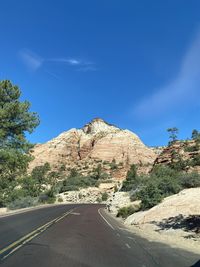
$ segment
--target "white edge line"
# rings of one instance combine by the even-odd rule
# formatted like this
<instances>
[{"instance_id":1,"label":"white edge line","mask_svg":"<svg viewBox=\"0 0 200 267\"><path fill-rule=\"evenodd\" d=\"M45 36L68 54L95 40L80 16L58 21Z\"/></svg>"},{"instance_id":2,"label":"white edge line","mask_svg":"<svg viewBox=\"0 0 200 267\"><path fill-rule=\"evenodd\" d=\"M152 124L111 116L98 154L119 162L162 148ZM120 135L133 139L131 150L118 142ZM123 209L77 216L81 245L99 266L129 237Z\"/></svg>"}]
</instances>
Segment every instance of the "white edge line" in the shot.
<instances>
[{"instance_id":1,"label":"white edge line","mask_svg":"<svg viewBox=\"0 0 200 267\"><path fill-rule=\"evenodd\" d=\"M115 230L113 226L109 223L101 213L100 210L102 208L99 208L98 211L99 214L108 225L114 230Z\"/></svg>"},{"instance_id":2,"label":"white edge line","mask_svg":"<svg viewBox=\"0 0 200 267\"><path fill-rule=\"evenodd\" d=\"M131 248L129 244L127 243L126 242L126 247L130 249Z\"/></svg>"}]
</instances>

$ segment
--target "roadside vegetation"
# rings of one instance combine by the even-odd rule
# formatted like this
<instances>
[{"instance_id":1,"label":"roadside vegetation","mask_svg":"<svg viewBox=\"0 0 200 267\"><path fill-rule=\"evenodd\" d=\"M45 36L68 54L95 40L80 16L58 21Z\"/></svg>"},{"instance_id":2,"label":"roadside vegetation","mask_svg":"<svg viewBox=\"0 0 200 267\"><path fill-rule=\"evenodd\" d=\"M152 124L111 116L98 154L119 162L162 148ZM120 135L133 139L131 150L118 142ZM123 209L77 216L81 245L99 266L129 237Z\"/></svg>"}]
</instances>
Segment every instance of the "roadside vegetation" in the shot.
<instances>
[{"instance_id":1,"label":"roadside vegetation","mask_svg":"<svg viewBox=\"0 0 200 267\"><path fill-rule=\"evenodd\" d=\"M131 166L124 181L122 186L121 191L125 191L130 192L130 197L132 201L137 200L141 200L141 210L148 209L156 205L162 201L166 197L177 193L184 189L189 188L200 187L200 175L196 172L187 172L187 169L190 167L200 166L200 154L198 153L193 155L191 159L185 161L180 154L176 150L172 150L172 161L167 165L159 164L161 165L155 165L152 170L148 175L137 175L137 167L134 165ZM200 143L200 134L197 130L193 130L192 135L193 145L185 146L188 147L187 151L199 151ZM177 136L178 130L176 127L168 129L170 136L169 146L172 146L177 140ZM118 216L122 213L127 211L126 206L124 209L120 210Z\"/></svg>"},{"instance_id":2,"label":"roadside vegetation","mask_svg":"<svg viewBox=\"0 0 200 267\"><path fill-rule=\"evenodd\" d=\"M84 176L75 169L71 169L70 173L63 181L60 186L59 194L60 193L68 191L73 191L78 190L82 188L85 188L94 186L98 187L101 182L106 182L110 181L108 176L102 169L101 164L97 164L99 165L95 168L93 170L88 176Z\"/></svg>"},{"instance_id":3,"label":"roadside vegetation","mask_svg":"<svg viewBox=\"0 0 200 267\"><path fill-rule=\"evenodd\" d=\"M123 207L118 210L117 217L123 217L121 218L125 219L129 216L133 214L133 213L137 211L134 207L130 205L131 206Z\"/></svg>"}]
</instances>

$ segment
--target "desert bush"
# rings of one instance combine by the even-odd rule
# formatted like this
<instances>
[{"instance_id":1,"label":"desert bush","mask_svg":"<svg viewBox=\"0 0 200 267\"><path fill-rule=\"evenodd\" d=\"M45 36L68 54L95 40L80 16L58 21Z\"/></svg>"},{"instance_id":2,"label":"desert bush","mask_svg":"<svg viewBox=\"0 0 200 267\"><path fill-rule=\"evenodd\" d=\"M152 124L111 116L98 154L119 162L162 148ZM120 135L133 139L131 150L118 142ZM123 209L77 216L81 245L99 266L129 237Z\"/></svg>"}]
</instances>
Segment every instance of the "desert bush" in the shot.
<instances>
[{"instance_id":1,"label":"desert bush","mask_svg":"<svg viewBox=\"0 0 200 267\"><path fill-rule=\"evenodd\" d=\"M44 203L50 204L54 204L56 200L56 198L54 197L48 197L47 201Z\"/></svg>"},{"instance_id":2,"label":"desert bush","mask_svg":"<svg viewBox=\"0 0 200 267\"><path fill-rule=\"evenodd\" d=\"M102 179L104 180L101 179L97 181L100 183L112 183L114 181L111 179L104 179L106 180Z\"/></svg>"},{"instance_id":3,"label":"desert bush","mask_svg":"<svg viewBox=\"0 0 200 267\"><path fill-rule=\"evenodd\" d=\"M60 168L59 166L59 171L62 172L66 171L66 167L65 164L61 164Z\"/></svg>"},{"instance_id":4,"label":"desert bush","mask_svg":"<svg viewBox=\"0 0 200 267\"><path fill-rule=\"evenodd\" d=\"M73 169L68 177L68 178L63 181L59 191L61 193L67 191L71 191L78 190L81 188L86 188L92 186L96 186L98 187L100 182L108 179L109 178L110 178L108 174L103 172L102 173L102 168L100 163L93 171L90 175L86 176L84 176Z\"/></svg>"},{"instance_id":5,"label":"desert bush","mask_svg":"<svg viewBox=\"0 0 200 267\"><path fill-rule=\"evenodd\" d=\"M186 146L184 149L185 152L194 152L199 150L199 146L195 144L196 145L190 146Z\"/></svg>"},{"instance_id":6,"label":"desert bush","mask_svg":"<svg viewBox=\"0 0 200 267\"><path fill-rule=\"evenodd\" d=\"M140 183L139 180L140 180L138 175L137 174L137 170L135 165L131 165L130 169L127 174L126 178L123 182L123 184L121 190L122 191L129 191L133 189L134 188L138 187L139 183Z\"/></svg>"},{"instance_id":7,"label":"desert bush","mask_svg":"<svg viewBox=\"0 0 200 267\"><path fill-rule=\"evenodd\" d=\"M200 166L200 155L198 154L199 155L195 155L192 160L191 159L190 165L194 167L195 166Z\"/></svg>"},{"instance_id":8,"label":"desert bush","mask_svg":"<svg viewBox=\"0 0 200 267\"><path fill-rule=\"evenodd\" d=\"M108 194L105 192L104 192L101 197L102 199L102 201L107 201L108 197Z\"/></svg>"},{"instance_id":9,"label":"desert bush","mask_svg":"<svg viewBox=\"0 0 200 267\"><path fill-rule=\"evenodd\" d=\"M34 180L39 182L40 183L44 183L45 180L47 176L47 173L50 171L51 167L50 169L50 164L48 163L43 164L45 165L37 166L32 170L31 175L31 176Z\"/></svg>"},{"instance_id":10,"label":"desert bush","mask_svg":"<svg viewBox=\"0 0 200 267\"><path fill-rule=\"evenodd\" d=\"M96 201L99 203L103 202L101 201L103 200L99 197L97 197Z\"/></svg>"},{"instance_id":11,"label":"desert bush","mask_svg":"<svg viewBox=\"0 0 200 267\"><path fill-rule=\"evenodd\" d=\"M175 150L172 150L172 155L171 153L172 160L170 164L169 165L170 168L178 172L180 171L184 171L188 165L188 160L184 160L180 154Z\"/></svg>"},{"instance_id":12,"label":"desert bush","mask_svg":"<svg viewBox=\"0 0 200 267\"><path fill-rule=\"evenodd\" d=\"M172 194L178 193L182 188L179 178L179 172L167 166L158 166L160 165L156 166L148 176L142 178L141 181L140 187L135 190L135 194L131 195L132 200L140 199L141 201L141 208L143 209L147 209L152 207L158 204L163 198Z\"/></svg>"},{"instance_id":13,"label":"desert bush","mask_svg":"<svg viewBox=\"0 0 200 267\"><path fill-rule=\"evenodd\" d=\"M30 197L32 196L26 196L28 197L20 198L19 198L13 201L8 204L8 208L13 210L14 209L18 209L34 206L38 205L38 198Z\"/></svg>"},{"instance_id":14,"label":"desert bush","mask_svg":"<svg viewBox=\"0 0 200 267\"><path fill-rule=\"evenodd\" d=\"M63 198L61 197L59 197L58 200L59 203L62 203L63 202Z\"/></svg>"},{"instance_id":15,"label":"desert bush","mask_svg":"<svg viewBox=\"0 0 200 267\"><path fill-rule=\"evenodd\" d=\"M141 201L141 209L146 210L144 209L148 209L158 204L163 198L162 194L156 183L150 182L136 194Z\"/></svg>"},{"instance_id":16,"label":"desert bush","mask_svg":"<svg viewBox=\"0 0 200 267\"><path fill-rule=\"evenodd\" d=\"M116 170L118 166L117 167L116 160L114 158L110 164L110 168L113 170Z\"/></svg>"},{"instance_id":17,"label":"desert bush","mask_svg":"<svg viewBox=\"0 0 200 267\"><path fill-rule=\"evenodd\" d=\"M180 175L180 181L182 188L191 188L200 187L200 175L198 173L194 172L193 173L189 173L185 174L184 173Z\"/></svg>"},{"instance_id":18,"label":"desert bush","mask_svg":"<svg viewBox=\"0 0 200 267\"><path fill-rule=\"evenodd\" d=\"M179 172L166 166L156 166L153 170L143 185L143 187L135 193L136 198L141 200L141 205L142 209L147 209L152 207L158 204L161 200L167 196L178 193L182 189L194 187L200 187L200 175L197 173L189 173Z\"/></svg>"},{"instance_id":19,"label":"desert bush","mask_svg":"<svg viewBox=\"0 0 200 267\"><path fill-rule=\"evenodd\" d=\"M118 192L118 188L116 184L114 187L114 193Z\"/></svg>"},{"instance_id":20,"label":"desert bush","mask_svg":"<svg viewBox=\"0 0 200 267\"><path fill-rule=\"evenodd\" d=\"M130 205L131 206L123 207L118 210L117 217L121 217L125 219L126 218L131 215L135 212L135 208L134 207Z\"/></svg>"},{"instance_id":21,"label":"desert bush","mask_svg":"<svg viewBox=\"0 0 200 267\"><path fill-rule=\"evenodd\" d=\"M51 204L55 203L56 199L57 198L53 195L48 195L48 192L44 193L39 196L39 203L46 204L44 203Z\"/></svg>"},{"instance_id":22,"label":"desert bush","mask_svg":"<svg viewBox=\"0 0 200 267\"><path fill-rule=\"evenodd\" d=\"M95 186L96 182L97 182L95 178L90 176L82 176L81 174L77 174L77 176L70 176L65 180L63 182L61 187L59 191L61 193L67 191L72 191L79 190L81 188L85 188L91 186Z\"/></svg>"}]
</instances>

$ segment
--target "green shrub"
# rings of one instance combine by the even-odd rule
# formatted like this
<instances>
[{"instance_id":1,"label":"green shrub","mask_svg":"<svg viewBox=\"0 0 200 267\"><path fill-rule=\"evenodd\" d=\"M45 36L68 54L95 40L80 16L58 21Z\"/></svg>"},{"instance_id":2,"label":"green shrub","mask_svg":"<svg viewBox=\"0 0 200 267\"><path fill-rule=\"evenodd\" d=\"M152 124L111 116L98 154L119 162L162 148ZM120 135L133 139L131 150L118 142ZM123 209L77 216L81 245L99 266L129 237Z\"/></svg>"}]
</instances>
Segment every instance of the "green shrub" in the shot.
<instances>
[{"instance_id":1,"label":"green shrub","mask_svg":"<svg viewBox=\"0 0 200 267\"><path fill-rule=\"evenodd\" d=\"M94 180L98 180L101 179L102 173L102 168L101 164L97 164L99 165L95 168L94 167L92 177Z\"/></svg>"},{"instance_id":2,"label":"green shrub","mask_svg":"<svg viewBox=\"0 0 200 267\"><path fill-rule=\"evenodd\" d=\"M177 175L178 173L178 172L168 166L162 165L156 165L153 169L151 173L150 172L150 177L154 176L159 178L161 179L167 176L173 177Z\"/></svg>"},{"instance_id":3,"label":"green shrub","mask_svg":"<svg viewBox=\"0 0 200 267\"><path fill-rule=\"evenodd\" d=\"M126 178L127 179L123 181L123 185L122 186L121 191L129 191L138 187L139 183L139 176L138 178L137 173L136 167L135 165L131 165L130 169L127 174Z\"/></svg>"},{"instance_id":4,"label":"green shrub","mask_svg":"<svg viewBox=\"0 0 200 267\"><path fill-rule=\"evenodd\" d=\"M118 188L116 184L114 187L114 193L118 192Z\"/></svg>"},{"instance_id":5,"label":"green shrub","mask_svg":"<svg viewBox=\"0 0 200 267\"><path fill-rule=\"evenodd\" d=\"M195 155L191 161L191 166L194 166L192 167L196 166L200 166L200 155L198 154L199 155Z\"/></svg>"},{"instance_id":6,"label":"green shrub","mask_svg":"<svg viewBox=\"0 0 200 267\"><path fill-rule=\"evenodd\" d=\"M137 193L138 198L141 200L141 209L146 210L144 209L148 209L160 203L163 198L162 194L156 183L150 182L144 187L144 188Z\"/></svg>"},{"instance_id":7,"label":"green shrub","mask_svg":"<svg viewBox=\"0 0 200 267\"><path fill-rule=\"evenodd\" d=\"M182 188L182 187L178 179L178 176L177 178L173 177L166 177L162 179L161 180L155 181L160 191L163 196L164 197L174 194L178 193Z\"/></svg>"},{"instance_id":8,"label":"green shrub","mask_svg":"<svg viewBox=\"0 0 200 267\"><path fill-rule=\"evenodd\" d=\"M40 182L41 184L43 181L43 184L45 179L46 179L47 174L50 170L50 165L49 163L45 163L45 164L40 166L36 166L32 171L31 173L31 177L36 181Z\"/></svg>"},{"instance_id":9,"label":"green shrub","mask_svg":"<svg viewBox=\"0 0 200 267\"><path fill-rule=\"evenodd\" d=\"M184 174L184 173L180 175L180 182L183 188L191 188L200 187L200 175L198 173L194 172L192 173Z\"/></svg>"},{"instance_id":10,"label":"green shrub","mask_svg":"<svg viewBox=\"0 0 200 267\"><path fill-rule=\"evenodd\" d=\"M66 171L66 168L65 164L61 164L60 168L59 169L60 172L62 172Z\"/></svg>"},{"instance_id":11,"label":"green shrub","mask_svg":"<svg viewBox=\"0 0 200 267\"><path fill-rule=\"evenodd\" d=\"M113 170L116 170L118 166L117 167L116 160L114 158L110 164L110 168Z\"/></svg>"},{"instance_id":12,"label":"green shrub","mask_svg":"<svg viewBox=\"0 0 200 267\"><path fill-rule=\"evenodd\" d=\"M185 188L198 187L200 186L200 175L197 173L189 173L179 172L166 166L156 166L151 173L148 178L143 184L143 186L135 195L131 196L132 200L139 199L141 200L141 208L146 209L150 208L158 204L161 200L167 196L178 193L181 190Z\"/></svg>"},{"instance_id":13,"label":"green shrub","mask_svg":"<svg viewBox=\"0 0 200 267\"><path fill-rule=\"evenodd\" d=\"M118 210L117 217L121 217L125 219L126 218L131 215L136 211L133 206L129 205L131 206L123 207Z\"/></svg>"},{"instance_id":14,"label":"green shrub","mask_svg":"<svg viewBox=\"0 0 200 267\"><path fill-rule=\"evenodd\" d=\"M83 176L80 174L76 173L76 176L70 176L65 180L63 182L59 191L59 193L65 192L68 191L75 191L80 189L81 188L86 188L91 186L95 186L97 182L96 178L92 176Z\"/></svg>"},{"instance_id":15,"label":"green shrub","mask_svg":"<svg viewBox=\"0 0 200 267\"><path fill-rule=\"evenodd\" d=\"M179 177L179 172L175 170L170 168L170 167L158 165L159 166L154 167L152 171L149 176L142 180L143 182L141 186L141 188L136 194L131 196L132 200L135 200L136 198L141 200L141 208L143 209L147 209L152 207L158 204L163 198L172 194L178 193L182 188Z\"/></svg>"},{"instance_id":16,"label":"green shrub","mask_svg":"<svg viewBox=\"0 0 200 267\"><path fill-rule=\"evenodd\" d=\"M103 202L101 201L103 200L99 197L97 197L96 201L99 203Z\"/></svg>"},{"instance_id":17,"label":"green shrub","mask_svg":"<svg viewBox=\"0 0 200 267\"><path fill-rule=\"evenodd\" d=\"M174 170L179 172L185 170L188 165L188 161L187 160L183 160L182 156L178 153L177 152L176 150L173 150L171 155L172 159L172 161L169 166L170 166L170 168Z\"/></svg>"},{"instance_id":18,"label":"green shrub","mask_svg":"<svg viewBox=\"0 0 200 267\"><path fill-rule=\"evenodd\" d=\"M22 198L14 200L14 201L9 203L8 206L8 208L13 210L14 209L19 209L23 208L30 207L38 205L39 201L38 203L38 198L34 198L29 196Z\"/></svg>"},{"instance_id":19,"label":"green shrub","mask_svg":"<svg viewBox=\"0 0 200 267\"><path fill-rule=\"evenodd\" d=\"M184 149L185 152L194 152L199 150L199 146L198 145L195 145L191 146L186 146Z\"/></svg>"},{"instance_id":20,"label":"green shrub","mask_svg":"<svg viewBox=\"0 0 200 267\"><path fill-rule=\"evenodd\" d=\"M104 179L106 180L102 179L104 180L98 180L99 183L112 183L114 181L111 179Z\"/></svg>"},{"instance_id":21,"label":"green shrub","mask_svg":"<svg viewBox=\"0 0 200 267\"><path fill-rule=\"evenodd\" d=\"M102 199L102 201L107 201L108 197L108 194L105 192L104 192L101 197Z\"/></svg>"},{"instance_id":22,"label":"green shrub","mask_svg":"<svg viewBox=\"0 0 200 267\"><path fill-rule=\"evenodd\" d=\"M103 173L102 170L101 164L99 164L93 171L93 173L89 176L84 176L76 171L77 170L72 169L70 174L68 178L63 181L60 187L59 193L65 192L68 191L75 191L80 189L81 188L86 188L90 186L96 186L98 187L101 180L101 179L104 180L109 178L108 174L107 173Z\"/></svg>"},{"instance_id":23,"label":"green shrub","mask_svg":"<svg viewBox=\"0 0 200 267\"><path fill-rule=\"evenodd\" d=\"M62 203L63 202L63 198L61 197L59 197L58 200L59 203Z\"/></svg>"},{"instance_id":24,"label":"green shrub","mask_svg":"<svg viewBox=\"0 0 200 267\"><path fill-rule=\"evenodd\" d=\"M73 168L70 170L70 174L69 177L77 177L79 174L75 168Z\"/></svg>"},{"instance_id":25,"label":"green shrub","mask_svg":"<svg viewBox=\"0 0 200 267\"><path fill-rule=\"evenodd\" d=\"M56 198L54 197L48 197L47 201L44 203L50 204L54 204L56 200Z\"/></svg>"}]
</instances>

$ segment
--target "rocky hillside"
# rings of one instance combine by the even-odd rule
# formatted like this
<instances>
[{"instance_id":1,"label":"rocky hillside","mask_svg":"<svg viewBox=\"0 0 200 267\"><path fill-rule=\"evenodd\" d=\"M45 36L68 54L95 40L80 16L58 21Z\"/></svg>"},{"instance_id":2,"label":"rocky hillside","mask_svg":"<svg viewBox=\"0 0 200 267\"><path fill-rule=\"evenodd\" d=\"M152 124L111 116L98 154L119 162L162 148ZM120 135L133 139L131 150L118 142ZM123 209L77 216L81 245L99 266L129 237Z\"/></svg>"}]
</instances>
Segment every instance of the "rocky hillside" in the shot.
<instances>
[{"instance_id":1,"label":"rocky hillside","mask_svg":"<svg viewBox=\"0 0 200 267\"><path fill-rule=\"evenodd\" d=\"M167 165L178 164L179 168L188 172L195 171L199 172L200 174L200 147L198 142L194 140L187 140L185 141L177 141L169 146L163 148L161 152L156 159L154 163L154 165L158 165L162 164L163 165Z\"/></svg>"},{"instance_id":2,"label":"rocky hillside","mask_svg":"<svg viewBox=\"0 0 200 267\"><path fill-rule=\"evenodd\" d=\"M34 148L32 154L34 156L34 160L30 164L30 170L36 166L44 164L45 162L49 162L52 168L57 169L61 167L67 170L66 172L73 168L85 175L89 174L96 167L100 164L104 172L116 179L124 179L131 164L137 164L139 172L147 173L151 168L157 156L153 150L144 145L137 135L128 130L123 130L107 123L101 119L97 118L87 124L81 129L72 129L62 133L57 137L44 144L37 144Z\"/></svg>"}]
</instances>

